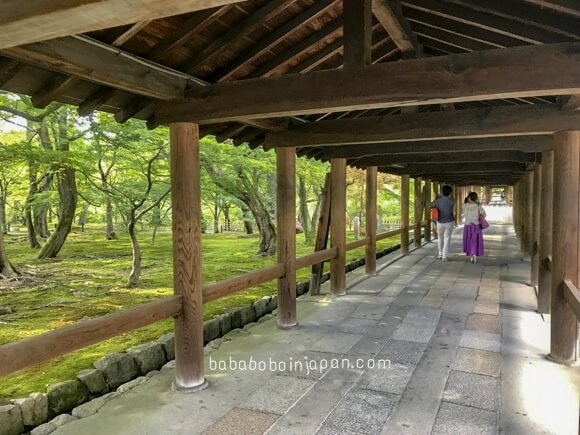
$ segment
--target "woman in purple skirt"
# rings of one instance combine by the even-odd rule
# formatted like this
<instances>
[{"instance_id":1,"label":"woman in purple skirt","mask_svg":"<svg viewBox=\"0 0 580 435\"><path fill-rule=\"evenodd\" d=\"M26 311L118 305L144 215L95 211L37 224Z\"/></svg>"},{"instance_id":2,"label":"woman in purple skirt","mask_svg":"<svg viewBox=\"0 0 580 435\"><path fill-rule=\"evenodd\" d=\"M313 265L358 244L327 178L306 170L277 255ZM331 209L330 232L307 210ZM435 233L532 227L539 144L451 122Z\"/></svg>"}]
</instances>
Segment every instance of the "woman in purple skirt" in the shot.
<instances>
[{"instance_id":1,"label":"woman in purple skirt","mask_svg":"<svg viewBox=\"0 0 580 435\"><path fill-rule=\"evenodd\" d=\"M477 263L477 257L484 255L484 244L482 230L480 226L480 216L486 217L485 211L478 201L478 194L472 191L466 198L463 208L464 223L463 240L463 252L470 257L471 263Z\"/></svg>"}]
</instances>

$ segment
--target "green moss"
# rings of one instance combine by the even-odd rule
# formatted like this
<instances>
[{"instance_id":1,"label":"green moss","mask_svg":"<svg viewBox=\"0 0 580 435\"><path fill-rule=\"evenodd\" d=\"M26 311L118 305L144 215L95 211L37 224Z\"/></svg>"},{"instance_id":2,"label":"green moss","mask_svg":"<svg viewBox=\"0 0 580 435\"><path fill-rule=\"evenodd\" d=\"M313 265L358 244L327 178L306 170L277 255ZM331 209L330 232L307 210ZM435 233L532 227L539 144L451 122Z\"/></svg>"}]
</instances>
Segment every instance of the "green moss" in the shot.
<instances>
[{"instance_id":1,"label":"green moss","mask_svg":"<svg viewBox=\"0 0 580 435\"><path fill-rule=\"evenodd\" d=\"M96 317L158 299L172 294L172 260L171 235L167 232L158 233L156 244L152 247L146 234L140 234L143 251L143 271L140 288L128 289L124 284L131 266L130 243L125 235L114 241L105 240L101 229L89 229L84 233L72 232L57 260L35 260L35 253L14 235L6 237L7 249L12 261L25 269L41 274L28 286L6 293L0 293L0 306L10 306L16 308L16 313L0 316L0 344L5 344L52 330L86 318ZM34 391L45 391L46 385L75 377L79 370L90 367L93 361L108 353L120 351L137 344L153 340L165 333L173 330L173 320L166 320L30 368L0 379L0 398L26 395ZM234 234L202 235L203 282L222 280L273 264L276 258L255 256L258 238ZM266 295L276 294L276 282L270 282L204 305L204 318L208 319ZM297 255L302 256L312 252L312 247L305 244L302 236L297 235ZM364 257L364 247L348 252L348 261ZM378 250L397 243L398 237L379 242ZM298 271L298 281L309 279L310 270L306 268Z\"/></svg>"}]
</instances>

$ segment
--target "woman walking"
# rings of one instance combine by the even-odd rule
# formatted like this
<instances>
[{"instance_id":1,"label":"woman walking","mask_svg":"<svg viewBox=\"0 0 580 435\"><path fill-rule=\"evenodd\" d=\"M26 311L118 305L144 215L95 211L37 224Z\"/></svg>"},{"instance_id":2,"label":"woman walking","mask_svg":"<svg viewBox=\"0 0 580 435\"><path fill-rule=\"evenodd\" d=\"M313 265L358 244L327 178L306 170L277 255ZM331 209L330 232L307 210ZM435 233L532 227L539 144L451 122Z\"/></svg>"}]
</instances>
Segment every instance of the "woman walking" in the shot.
<instances>
[{"instance_id":1,"label":"woman walking","mask_svg":"<svg viewBox=\"0 0 580 435\"><path fill-rule=\"evenodd\" d=\"M482 230L480 223L480 216L485 218L486 214L485 211L478 201L478 196L476 192L472 192L466 197L463 209L464 222L463 241L463 252L468 256L470 256L471 263L477 263L477 257L484 256L484 244Z\"/></svg>"}]
</instances>

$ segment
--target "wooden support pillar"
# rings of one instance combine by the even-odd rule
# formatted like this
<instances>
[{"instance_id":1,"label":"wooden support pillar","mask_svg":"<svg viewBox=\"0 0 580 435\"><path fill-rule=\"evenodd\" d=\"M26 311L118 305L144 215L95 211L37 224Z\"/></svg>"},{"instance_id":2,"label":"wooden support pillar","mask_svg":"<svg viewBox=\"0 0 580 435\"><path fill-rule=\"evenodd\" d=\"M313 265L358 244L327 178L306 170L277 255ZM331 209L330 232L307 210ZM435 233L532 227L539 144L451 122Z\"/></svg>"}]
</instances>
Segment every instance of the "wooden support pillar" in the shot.
<instances>
[{"instance_id":1,"label":"wooden support pillar","mask_svg":"<svg viewBox=\"0 0 580 435\"><path fill-rule=\"evenodd\" d=\"M175 321L175 388L180 391L191 392L204 388L207 384L204 377L203 297L201 272L202 268L201 249L201 205L199 139L199 126L194 123L175 123L170 125L170 141L172 200L173 272L174 294L182 296L182 311Z\"/></svg>"},{"instance_id":2,"label":"wooden support pillar","mask_svg":"<svg viewBox=\"0 0 580 435\"><path fill-rule=\"evenodd\" d=\"M546 151L542 153L541 180L541 199L539 257L538 299L538 311L541 313L549 313L552 283L552 279L551 272L547 266L546 261L547 257L552 256L553 208L553 151Z\"/></svg>"},{"instance_id":3,"label":"wooden support pillar","mask_svg":"<svg viewBox=\"0 0 580 435\"><path fill-rule=\"evenodd\" d=\"M431 241L431 217L430 213L431 191L432 193L431 186L431 180L427 178L425 180L424 192L425 191L423 208L424 206L425 229L425 242L428 243Z\"/></svg>"},{"instance_id":4,"label":"wooden support pillar","mask_svg":"<svg viewBox=\"0 0 580 435\"><path fill-rule=\"evenodd\" d=\"M346 224L345 220L346 210L346 159L341 158L331 159L331 218L330 223L331 247L337 247L337 257L331 261L330 267L331 291L334 295L344 295L346 287Z\"/></svg>"},{"instance_id":5,"label":"wooden support pillar","mask_svg":"<svg viewBox=\"0 0 580 435\"><path fill-rule=\"evenodd\" d=\"M564 280L569 278L577 287L579 283L579 258L578 254L579 244L579 221L580 209L579 205L580 183L580 131L557 132L554 137L554 179L553 202L553 244L552 283L551 312L551 358L560 362L571 362L575 356L575 346L577 338L577 318L564 297Z\"/></svg>"},{"instance_id":6,"label":"wooden support pillar","mask_svg":"<svg viewBox=\"0 0 580 435\"><path fill-rule=\"evenodd\" d=\"M401 200L400 204L401 210L401 230L402 228L401 237L401 251L402 255L409 255L409 211L410 189L410 175L401 175Z\"/></svg>"},{"instance_id":7,"label":"wooden support pillar","mask_svg":"<svg viewBox=\"0 0 580 435\"><path fill-rule=\"evenodd\" d=\"M531 277L530 282L531 286L537 288L539 281L539 277L540 259L539 255L540 235L540 215L544 208L541 202L541 175L542 164L537 164L537 165L533 173L533 197L532 208L531 249Z\"/></svg>"},{"instance_id":8,"label":"wooden support pillar","mask_svg":"<svg viewBox=\"0 0 580 435\"><path fill-rule=\"evenodd\" d=\"M372 275L376 274L376 246L377 224L377 166L371 166L366 169L366 235L368 239L366 250L365 268L367 274Z\"/></svg>"},{"instance_id":9,"label":"wooden support pillar","mask_svg":"<svg viewBox=\"0 0 580 435\"><path fill-rule=\"evenodd\" d=\"M526 250L527 254L531 257L533 253L533 224L534 202L534 172L529 170L526 174L526 208L525 212L526 216L526 221L525 223L526 227L525 231L526 235Z\"/></svg>"},{"instance_id":10,"label":"wooden support pillar","mask_svg":"<svg viewBox=\"0 0 580 435\"><path fill-rule=\"evenodd\" d=\"M491 201L491 186L485 186L484 189L484 197L485 195L484 203L488 206Z\"/></svg>"},{"instance_id":11,"label":"wooden support pillar","mask_svg":"<svg viewBox=\"0 0 580 435\"><path fill-rule=\"evenodd\" d=\"M466 195L465 192L465 187L458 187L457 192L457 198L456 202L457 208L457 224L460 225L462 221L462 216L464 200Z\"/></svg>"},{"instance_id":12,"label":"wooden support pillar","mask_svg":"<svg viewBox=\"0 0 580 435\"><path fill-rule=\"evenodd\" d=\"M296 159L295 148L291 147L276 148L277 182L277 259L279 264L285 264L285 275L278 279L277 292L278 299L277 318L278 327L285 329L297 326L296 315L296 196Z\"/></svg>"},{"instance_id":13,"label":"wooden support pillar","mask_svg":"<svg viewBox=\"0 0 580 435\"><path fill-rule=\"evenodd\" d=\"M422 196L422 177L415 177L414 180L414 242L416 248L421 246L422 219L423 215Z\"/></svg>"}]
</instances>

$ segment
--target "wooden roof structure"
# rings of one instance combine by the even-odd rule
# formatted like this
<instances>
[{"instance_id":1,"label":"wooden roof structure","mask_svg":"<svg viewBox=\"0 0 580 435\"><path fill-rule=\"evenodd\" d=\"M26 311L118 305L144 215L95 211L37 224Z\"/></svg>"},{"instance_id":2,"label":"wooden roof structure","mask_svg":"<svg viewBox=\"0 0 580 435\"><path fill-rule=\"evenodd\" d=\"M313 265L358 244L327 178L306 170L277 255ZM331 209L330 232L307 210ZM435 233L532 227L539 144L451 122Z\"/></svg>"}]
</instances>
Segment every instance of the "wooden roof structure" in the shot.
<instances>
[{"instance_id":1,"label":"wooden roof structure","mask_svg":"<svg viewBox=\"0 0 580 435\"><path fill-rule=\"evenodd\" d=\"M580 126L580 72L580 4L573 0L144 0L130 2L122 0L62 0L45 5L10 0L0 5L0 89L30 95L35 106L44 107L54 100L75 105L82 116L97 110L112 112L120 123L133 117L147 120L149 126L180 121L193 121L201 124L201 135L214 134L220 142L231 139L235 145L248 142L251 147L296 147L298 155L321 159L346 158L348 164L359 167L378 166L380 171L429 177L441 181L470 184L513 184L536 160L540 152L552 147L552 133Z\"/></svg>"}]
</instances>

